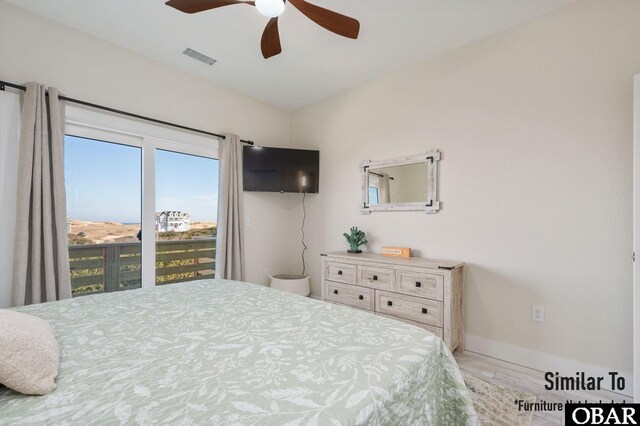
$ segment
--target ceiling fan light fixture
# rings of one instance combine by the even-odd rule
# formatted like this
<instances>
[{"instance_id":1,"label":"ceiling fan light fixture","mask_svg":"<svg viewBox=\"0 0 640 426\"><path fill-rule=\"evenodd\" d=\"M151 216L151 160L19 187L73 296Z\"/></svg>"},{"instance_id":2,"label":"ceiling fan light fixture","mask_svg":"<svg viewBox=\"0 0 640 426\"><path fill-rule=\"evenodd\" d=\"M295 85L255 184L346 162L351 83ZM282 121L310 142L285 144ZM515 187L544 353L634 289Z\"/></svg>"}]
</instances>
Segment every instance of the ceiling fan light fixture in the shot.
<instances>
[{"instance_id":1,"label":"ceiling fan light fixture","mask_svg":"<svg viewBox=\"0 0 640 426\"><path fill-rule=\"evenodd\" d=\"M260 45L263 58L268 59L281 53L282 49L278 26L278 17L283 14L287 6L287 2L316 24L338 35L352 39L357 39L360 31L360 22L355 19L313 4L305 0L168 0L165 4L182 12L191 14L234 5L242 4L256 7L260 14L270 18L263 32Z\"/></svg>"},{"instance_id":2,"label":"ceiling fan light fixture","mask_svg":"<svg viewBox=\"0 0 640 426\"><path fill-rule=\"evenodd\" d=\"M270 18L274 18L280 16L284 12L285 8L285 0L255 0L255 5L259 12L263 15Z\"/></svg>"}]
</instances>

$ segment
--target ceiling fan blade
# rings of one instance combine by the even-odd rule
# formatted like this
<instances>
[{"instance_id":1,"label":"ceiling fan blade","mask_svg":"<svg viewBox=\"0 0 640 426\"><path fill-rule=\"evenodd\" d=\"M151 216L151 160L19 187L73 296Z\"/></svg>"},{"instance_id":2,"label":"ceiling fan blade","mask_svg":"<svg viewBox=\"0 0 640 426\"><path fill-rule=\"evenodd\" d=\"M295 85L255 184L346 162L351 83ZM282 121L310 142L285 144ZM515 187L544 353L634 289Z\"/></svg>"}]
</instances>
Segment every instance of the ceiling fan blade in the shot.
<instances>
[{"instance_id":1,"label":"ceiling fan blade","mask_svg":"<svg viewBox=\"0 0 640 426\"><path fill-rule=\"evenodd\" d=\"M168 0L165 4L174 8L182 12L191 14L230 5L243 4L255 5L254 1L234 0Z\"/></svg>"},{"instance_id":2,"label":"ceiling fan blade","mask_svg":"<svg viewBox=\"0 0 640 426\"><path fill-rule=\"evenodd\" d=\"M261 43L261 47L262 53L265 59L278 55L282 52L278 28L278 17L270 19L263 33Z\"/></svg>"},{"instance_id":3,"label":"ceiling fan blade","mask_svg":"<svg viewBox=\"0 0 640 426\"><path fill-rule=\"evenodd\" d=\"M357 39L359 34L360 24L357 20L321 7L311 4L304 0L287 0L306 16L313 21L324 28L337 34L348 38Z\"/></svg>"}]
</instances>

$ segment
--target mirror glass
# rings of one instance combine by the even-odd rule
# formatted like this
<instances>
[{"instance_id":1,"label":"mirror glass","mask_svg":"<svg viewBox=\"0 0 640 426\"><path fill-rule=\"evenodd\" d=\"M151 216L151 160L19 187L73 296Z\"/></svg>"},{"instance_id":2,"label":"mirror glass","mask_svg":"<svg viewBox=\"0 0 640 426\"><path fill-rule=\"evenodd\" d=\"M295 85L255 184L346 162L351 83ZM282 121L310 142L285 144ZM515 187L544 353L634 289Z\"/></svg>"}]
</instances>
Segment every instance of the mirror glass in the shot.
<instances>
[{"instance_id":1,"label":"mirror glass","mask_svg":"<svg viewBox=\"0 0 640 426\"><path fill-rule=\"evenodd\" d=\"M368 169L368 202L369 206L384 204L415 203L422 203L427 202L429 185L428 176L428 168L427 163L423 163L408 164L390 167Z\"/></svg>"}]
</instances>

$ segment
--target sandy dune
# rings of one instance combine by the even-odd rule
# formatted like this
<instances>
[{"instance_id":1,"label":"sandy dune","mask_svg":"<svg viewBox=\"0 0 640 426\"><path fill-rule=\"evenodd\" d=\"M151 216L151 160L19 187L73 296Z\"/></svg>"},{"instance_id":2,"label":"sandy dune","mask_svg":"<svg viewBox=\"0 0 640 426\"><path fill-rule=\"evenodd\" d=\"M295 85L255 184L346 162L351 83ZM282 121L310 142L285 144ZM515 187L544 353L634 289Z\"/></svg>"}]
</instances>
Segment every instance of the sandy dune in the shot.
<instances>
[{"instance_id":1,"label":"sandy dune","mask_svg":"<svg viewBox=\"0 0 640 426\"><path fill-rule=\"evenodd\" d=\"M80 233L86 233L83 237L95 244L111 243L116 242L138 242L136 235L142 227L138 224L125 224L114 222L90 222L86 221L72 220L70 234L77 236ZM191 230L196 230L215 226L217 222L195 222L191 224Z\"/></svg>"}]
</instances>

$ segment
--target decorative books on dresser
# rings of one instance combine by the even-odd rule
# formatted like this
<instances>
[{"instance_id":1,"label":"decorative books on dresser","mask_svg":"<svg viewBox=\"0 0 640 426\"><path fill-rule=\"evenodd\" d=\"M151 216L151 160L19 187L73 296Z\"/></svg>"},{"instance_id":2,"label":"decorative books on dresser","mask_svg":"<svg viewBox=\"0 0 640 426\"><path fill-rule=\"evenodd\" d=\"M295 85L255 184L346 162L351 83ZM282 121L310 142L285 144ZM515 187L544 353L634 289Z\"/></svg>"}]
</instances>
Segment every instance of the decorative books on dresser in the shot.
<instances>
[{"instance_id":1,"label":"decorative books on dresser","mask_svg":"<svg viewBox=\"0 0 640 426\"><path fill-rule=\"evenodd\" d=\"M322 300L336 304L345 305L409 323L432 332L442 338L451 351L463 347L464 330L463 323L463 263L449 261L418 258L392 258L369 253L351 254L344 252L324 254L322 260Z\"/></svg>"}]
</instances>

